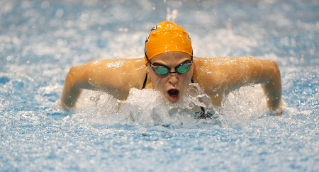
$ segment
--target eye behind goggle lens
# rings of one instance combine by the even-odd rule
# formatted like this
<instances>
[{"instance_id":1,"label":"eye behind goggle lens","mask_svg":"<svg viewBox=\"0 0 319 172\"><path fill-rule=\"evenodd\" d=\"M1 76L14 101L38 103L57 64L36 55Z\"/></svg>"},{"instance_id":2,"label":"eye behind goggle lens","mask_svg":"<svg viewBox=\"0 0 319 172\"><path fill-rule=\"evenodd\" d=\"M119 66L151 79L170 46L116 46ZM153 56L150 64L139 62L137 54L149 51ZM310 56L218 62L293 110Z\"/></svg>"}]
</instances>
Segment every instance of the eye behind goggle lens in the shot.
<instances>
[{"instance_id":1,"label":"eye behind goggle lens","mask_svg":"<svg viewBox=\"0 0 319 172\"><path fill-rule=\"evenodd\" d=\"M190 69L190 67L186 65L183 65L179 67L178 66L177 71L182 74L188 72Z\"/></svg>"},{"instance_id":2,"label":"eye behind goggle lens","mask_svg":"<svg viewBox=\"0 0 319 172\"><path fill-rule=\"evenodd\" d=\"M156 73L160 75L164 75L168 73L168 69L164 67L159 67L156 69Z\"/></svg>"}]
</instances>

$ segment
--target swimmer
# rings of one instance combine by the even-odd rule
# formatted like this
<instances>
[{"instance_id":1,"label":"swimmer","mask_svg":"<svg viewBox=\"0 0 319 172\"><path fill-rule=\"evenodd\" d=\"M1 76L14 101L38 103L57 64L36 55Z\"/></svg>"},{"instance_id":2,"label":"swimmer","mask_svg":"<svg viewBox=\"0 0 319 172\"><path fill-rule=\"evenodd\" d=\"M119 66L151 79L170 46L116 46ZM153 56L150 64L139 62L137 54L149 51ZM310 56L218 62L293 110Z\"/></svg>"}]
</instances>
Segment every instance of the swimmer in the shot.
<instances>
[{"instance_id":1,"label":"swimmer","mask_svg":"<svg viewBox=\"0 0 319 172\"><path fill-rule=\"evenodd\" d=\"M179 101L185 94L190 83L198 83L203 91L211 97L213 105L220 106L224 97L230 92L243 86L254 84L261 84L267 99L267 107L271 110L281 110L282 106L281 100L282 88L280 71L275 61L271 60L263 60L252 57L228 57L202 58L193 56L193 51L190 37L184 29L172 22L165 21L158 24L151 29L145 41L145 54L144 58L130 59L120 59L100 60L94 61L78 66L73 66L67 74L61 98L61 103L64 108L71 108L75 106L82 89L97 90L104 91L120 100L126 100L129 94L130 88L145 89L154 89L159 91L168 102L175 103Z\"/></svg>"}]
</instances>

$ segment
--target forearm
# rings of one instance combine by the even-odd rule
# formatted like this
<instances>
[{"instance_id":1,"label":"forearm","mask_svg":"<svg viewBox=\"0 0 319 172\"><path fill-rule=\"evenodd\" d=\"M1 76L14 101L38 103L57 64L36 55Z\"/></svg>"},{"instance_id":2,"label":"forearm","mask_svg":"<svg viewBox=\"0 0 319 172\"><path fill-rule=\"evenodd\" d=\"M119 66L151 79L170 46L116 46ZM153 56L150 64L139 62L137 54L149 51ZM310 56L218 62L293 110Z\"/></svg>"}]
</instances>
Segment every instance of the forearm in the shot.
<instances>
[{"instance_id":1,"label":"forearm","mask_svg":"<svg viewBox=\"0 0 319 172\"><path fill-rule=\"evenodd\" d=\"M82 89L94 89L88 82L88 73L85 65L80 66L72 67L68 73L65 80L64 86L61 97L61 102L62 106L73 107L75 106L76 102L82 91Z\"/></svg>"},{"instance_id":2,"label":"forearm","mask_svg":"<svg viewBox=\"0 0 319 172\"><path fill-rule=\"evenodd\" d=\"M263 85L264 91L267 97L267 105L269 109L276 110L280 108L281 104L282 86L281 82L281 78L280 71L276 63L272 60L271 60L266 63L267 67L264 74L265 76L263 81Z\"/></svg>"},{"instance_id":3,"label":"forearm","mask_svg":"<svg viewBox=\"0 0 319 172\"><path fill-rule=\"evenodd\" d=\"M274 110L278 110L276 109L280 108L281 102L281 85L279 88L279 85L275 87L273 86L271 86L267 84L265 84L264 86L263 84L264 91L267 97L267 105L269 109Z\"/></svg>"},{"instance_id":4,"label":"forearm","mask_svg":"<svg viewBox=\"0 0 319 172\"><path fill-rule=\"evenodd\" d=\"M76 102L82 91L82 90L75 87L74 86L74 85L67 82L66 81L64 87L61 97L61 102L62 106L73 107L76 103Z\"/></svg>"},{"instance_id":5,"label":"forearm","mask_svg":"<svg viewBox=\"0 0 319 172\"><path fill-rule=\"evenodd\" d=\"M272 110L276 110L280 108L281 102L282 87L281 82L281 74L276 62L273 60L263 60L252 57L242 58L237 63L241 67L237 67L238 76L236 83L238 84L237 87L251 84L255 84L259 83L263 85L264 92L267 97L267 107ZM231 86L228 87L231 88Z\"/></svg>"}]
</instances>

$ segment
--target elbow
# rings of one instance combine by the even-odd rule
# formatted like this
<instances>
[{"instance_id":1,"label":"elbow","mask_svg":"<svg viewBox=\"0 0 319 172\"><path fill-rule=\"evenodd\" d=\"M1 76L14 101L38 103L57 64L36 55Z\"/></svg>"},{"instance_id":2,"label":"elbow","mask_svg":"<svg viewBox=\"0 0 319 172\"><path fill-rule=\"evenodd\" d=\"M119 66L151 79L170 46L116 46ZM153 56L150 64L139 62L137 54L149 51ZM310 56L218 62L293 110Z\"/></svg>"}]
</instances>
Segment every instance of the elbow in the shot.
<instances>
[{"instance_id":1,"label":"elbow","mask_svg":"<svg viewBox=\"0 0 319 172\"><path fill-rule=\"evenodd\" d=\"M65 84L71 86L75 86L78 84L75 82L78 82L78 78L77 80L79 73L79 71L77 66L73 66L73 68L72 66L68 73L65 80Z\"/></svg>"},{"instance_id":2,"label":"elbow","mask_svg":"<svg viewBox=\"0 0 319 172\"><path fill-rule=\"evenodd\" d=\"M89 69L87 65L85 64L86 65L75 66L71 67L71 68L68 73L66 77L65 84L69 85L73 89L79 90L80 89L93 89L92 85L89 82Z\"/></svg>"},{"instance_id":3,"label":"elbow","mask_svg":"<svg viewBox=\"0 0 319 172\"><path fill-rule=\"evenodd\" d=\"M266 90L270 91L272 90L276 90L276 92L279 92L279 89L281 92L281 86L282 88L281 81L281 77L280 70L277 64L274 60L265 60L263 66L263 71L261 76L259 80L259 83L263 84L263 86Z\"/></svg>"},{"instance_id":4,"label":"elbow","mask_svg":"<svg viewBox=\"0 0 319 172\"><path fill-rule=\"evenodd\" d=\"M76 68L75 66L71 68L67 74L65 79L64 86L64 92L67 91L65 92L70 92L72 90L76 89L76 83L77 79L76 78Z\"/></svg>"},{"instance_id":5,"label":"elbow","mask_svg":"<svg viewBox=\"0 0 319 172\"><path fill-rule=\"evenodd\" d=\"M275 81L277 82L281 80L281 77L280 70L277 64L274 60L266 60L263 65L263 71L260 79L260 83L264 83L266 84L270 82L271 81Z\"/></svg>"},{"instance_id":6,"label":"elbow","mask_svg":"<svg viewBox=\"0 0 319 172\"><path fill-rule=\"evenodd\" d=\"M78 66L72 66L69 71L67 75L68 76L72 77L72 76L76 75L76 74L78 70L77 71Z\"/></svg>"},{"instance_id":7,"label":"elbow","mask_svg":"<svg viewBox=\"0 0 319 172\"><path fill-rule=\"evenodd\" d=\"M274 89L278 91L279 89L281 92L281 77L280 70L277 64L274 60L268 60L268 64L266 64L267 66L266 78L264 81L265 86L269 88Z\"/></svg>"},{"instance_id":8,"label":"elbow","mask_svg":"<svg viewBox=\"0 0 319 172\"><path fill-rule=\"evenodd\" d=\"M74 76L72 70L73 67L72 67L67 74L65 80L64 87L68 87L72 85L73 85L74 80Z\"/></svg>"},{"instance_id":9,"label":"elbow","mask_svg":"<svg viewBox=\"0 0 319 172\"><path fill-rule=\"evenodd\" d=\"M273 69L272 74L274 78L274 82L277 82L278 87L282 88L281 87L281 75L280 70L277 64L274 60L271 60L272 67Z\"/></svg>"},{"instance_id":10,"label":"elbow","mask_svg":"<svg viewBox=\"0 0 319 172\"><path fill-rule=\"evenodd\" d=\"M78 68L75 66L76 67L72 67L68 73L65 80L64 86L61 97L61 105L63 108L66 107L70 108L74 106L78 97L79 96L81 92L80 87L78 80L77 75Z\"/></svg>"},{"instance_id":11,"label":"elbow","mask_svg":"<svg viewBox=\"0 0 319 172\"><path fill-rule=\"evenodd\" d=\"M272 74L275 75L279 75L280 77L280 70L277 64L274 60L269 60L270 65L272 70Z\"/></svg>"}]
</instances>

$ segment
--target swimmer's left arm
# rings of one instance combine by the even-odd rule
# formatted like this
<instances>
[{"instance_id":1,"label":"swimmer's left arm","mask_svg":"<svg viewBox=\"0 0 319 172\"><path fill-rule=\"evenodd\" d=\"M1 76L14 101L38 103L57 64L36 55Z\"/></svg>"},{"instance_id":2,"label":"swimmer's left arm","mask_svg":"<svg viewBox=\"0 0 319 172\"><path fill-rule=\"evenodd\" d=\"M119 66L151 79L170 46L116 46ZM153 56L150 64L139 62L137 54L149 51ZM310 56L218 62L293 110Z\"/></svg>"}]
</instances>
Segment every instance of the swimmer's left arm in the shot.
<instances>
[{"instance_id":1,"label":"swimmer's left arm","mask_svg":"<svg viewBox=\"0 0 319 172\"><path fill-rule=\"evenodd\" d=\"M257 59L261 61L262 68L258 69L260 74L256 79L257 79L257 83L261 83L265 93L267 97L267 105L269 109L273 110L277 110L281 108L282 104L281 95L282 97L282 91L281 76L279 68L277 64L274 60L263 60Z\"/></svg>"},{"instance_id":2,"label":"swimmer's left arm","mask_svg":"<svg viewBox=\"0 0 319 172\"><path fill-rule=\"evenodd\" d=\"M211 96L213 104L220 106L224 95L226 95L230 92L243 86L251 84L262 84L265 94L268 98L267 103L268 108L272 110L276 110L280 109L281 105L281 92L282 92L280 71L275 61L271 60L263 60L252 57L219 57L215 58L196 58L195 63L196 63L194 71L194 81L199 83L204 91Z\"/></svg>"}]
</instances>

